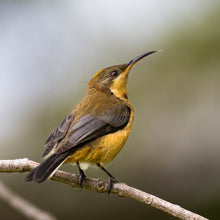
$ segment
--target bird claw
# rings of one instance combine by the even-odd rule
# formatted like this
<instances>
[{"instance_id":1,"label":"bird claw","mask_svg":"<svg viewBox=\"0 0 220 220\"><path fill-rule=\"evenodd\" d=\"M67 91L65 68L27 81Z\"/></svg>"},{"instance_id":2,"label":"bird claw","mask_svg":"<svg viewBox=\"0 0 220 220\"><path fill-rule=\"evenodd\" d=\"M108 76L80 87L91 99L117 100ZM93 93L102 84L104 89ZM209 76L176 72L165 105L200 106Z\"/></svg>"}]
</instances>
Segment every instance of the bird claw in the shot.
<instances>
[{"instance_id":1,"label":"bird claw","mask_svg":"<svg viewBox=\"0 0 220 220\"><path fill-rule=\"evenodd\" d=\"M82 184L86 177L85 173L82 171L80 171L79 174L79 176L78 176L80 188L82 188Z\"/></svg>"},{"instance_id":2,"label":"bird claw","mask_svg":"<svg viewBox=\"0 0 220 220\"><path fill-rule=\"evenodd\" d=\"M113 189L114 183L119 183L119 181L114 177L110 177L109 182L107 189L108 194L110 194L112 187Z\"/></svg>"}]
</instances>

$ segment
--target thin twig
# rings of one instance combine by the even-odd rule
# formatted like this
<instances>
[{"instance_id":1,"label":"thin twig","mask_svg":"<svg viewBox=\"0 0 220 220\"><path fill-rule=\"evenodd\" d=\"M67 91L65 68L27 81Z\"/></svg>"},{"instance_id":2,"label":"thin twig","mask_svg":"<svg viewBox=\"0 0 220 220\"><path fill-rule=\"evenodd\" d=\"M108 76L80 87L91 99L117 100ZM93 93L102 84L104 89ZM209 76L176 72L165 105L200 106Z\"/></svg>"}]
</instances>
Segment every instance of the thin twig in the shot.
<instances>
[{"instance_id":1,"label":"thin twig","mask_svg":"<svg viewBox=\"0 0 220 220\"><path fill-rule=\"evenodd\" d=\"M23 214L25 216L31 219L38 220L56 220L56 218L47 212L44 211L38 208L32 204L28 201L22 198L18 195L11 191L4 183L0 181L0 199L1 199L11 207Z\"/></svg>"},{"instance_id":2,"label":"thin twig","mask_svg":"<svg viewBox=\"0 0 220 220\"><path fill-rule=\"evenodd\" d=\"M178 205L171 203L152 195L137 189L129 186L123 183L115 183L111 191L111 192L120 196L135 200L142 203L160 210L180 219L187 220L206 220L208 219L197 214L183 208ZM40 164L25 158L24 159L8 160L0 160L0 172L23 172L30 171ZM89 190L101 193L104 193L108 191L107 186L108 188L108 182L102 180L96 179L86 178L83 182L82 187ZM73 187L80 187L79 183L78 176L76 175L61 171L57 171L51 179L52 180L60 182L65 183Z\"/></svg>"}]
</instances>

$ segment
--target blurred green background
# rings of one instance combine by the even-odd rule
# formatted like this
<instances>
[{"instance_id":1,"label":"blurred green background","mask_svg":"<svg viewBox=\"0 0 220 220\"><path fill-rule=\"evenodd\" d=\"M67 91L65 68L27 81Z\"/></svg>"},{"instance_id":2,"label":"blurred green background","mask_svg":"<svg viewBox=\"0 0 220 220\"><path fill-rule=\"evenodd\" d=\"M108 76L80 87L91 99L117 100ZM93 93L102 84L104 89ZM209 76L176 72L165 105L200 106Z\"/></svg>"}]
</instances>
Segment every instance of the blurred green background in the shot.
<instances>
[{"instance_id":1,"label":"blurred green background","mask_svg":"<svg viewBox=\"0 0 220 220\"><path fill-rule=\"evenodd\" d=\"M44 143L49 134L84 96L87 84L92 75L104 67L127 62L138 55L151 50L162 49L163 51L150 56L139 63L132 69L128 84L128 95L135 108L135 119L133 129L126 145L114 161L107 166L108 170L114 174L120 181L155 195L212 219L220 218L220 91L220 4L219 0L152 1L132 1L128 0L112 1L103 1L99 0L89 1L0 1L0 114L1 119L0 139L1 159L27 158L40 162L44 147ZM42 184L23 183L26 174L5 174L1 173L0 177L3 182L20 195L42 208L52 213L60 219L174 219L159 211L130 200L111 195L93 193L85 190L81 191L53 181L48 181ZM24 217L0 201L1 219L23 219ZM99 169L88 169L87 176L99 178L107 178ZM71 165L64 165L60 169L75 173L77 169Z\"/></svg>"}]
</instances>

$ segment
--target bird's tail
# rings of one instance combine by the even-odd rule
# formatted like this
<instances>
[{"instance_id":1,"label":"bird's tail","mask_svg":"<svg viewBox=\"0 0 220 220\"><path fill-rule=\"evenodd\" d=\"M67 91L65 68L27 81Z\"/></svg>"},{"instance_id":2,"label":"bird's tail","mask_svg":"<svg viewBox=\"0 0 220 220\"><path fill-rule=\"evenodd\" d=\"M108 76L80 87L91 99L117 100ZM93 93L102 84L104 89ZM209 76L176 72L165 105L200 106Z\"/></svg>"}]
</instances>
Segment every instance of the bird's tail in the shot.
<instances>
[{"instance_id":1,"label":"bird's tail","mask_svg":"<svg viewBox=\"0 0 220 220\"><path fill-rule=\"evenodd\" d=\"M40 183L44 181L53 175L54 173L65 160L65 159L72 153L67 151L61 154L53 154L37 167L30 172L26 177L24 181L27 182L34 181L38 183Z\"/></svg>"}]
</instances>

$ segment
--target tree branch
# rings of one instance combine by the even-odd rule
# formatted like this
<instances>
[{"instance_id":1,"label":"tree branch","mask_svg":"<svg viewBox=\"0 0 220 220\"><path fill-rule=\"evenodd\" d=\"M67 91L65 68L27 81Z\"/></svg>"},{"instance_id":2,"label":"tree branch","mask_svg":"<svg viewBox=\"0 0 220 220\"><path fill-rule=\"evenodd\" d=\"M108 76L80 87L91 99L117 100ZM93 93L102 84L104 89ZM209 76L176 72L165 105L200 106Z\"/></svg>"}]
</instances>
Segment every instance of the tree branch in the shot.
<instances>
[{"instance_id":1,"label":"tree branch","mask_svg":"<svg viewBox=\"0 0 220 220\"><path fill-rule=\"evenodd\" d=\"M113 193L118 195L122 197L126 197L137 201L160 210L180 219L187 220L206 220L208 219L197 214L187 210L183 208L178 205L170 203L155 196L129 186L123 183L115 183L111 191ZM8 160L0 160L0 172L23 172L30 171L40 164L25 158L24 159ZM108 182L98 179L87 178L83 181L82 188L101 193L107 192ZM61 171L57 171L51 179L52 180L64 183L69 185L73 187L80 187L79 183L78 176L76 175Z\"/></svg>"},{"instance_id":2,"label":"tree branch","mask_svg":"<svg viewBox=\"0 0 220 220\"><path fill-rule=\"evenodd\" d=\"M7 186L0 181L0 199L1 199L5 202L11 207L23 214L25 216L32 219L37 220L56 220L56 218L49 213L38 208L32 204L28 201L24 199L10 190Z\"/></svg>"}]
</instances>

